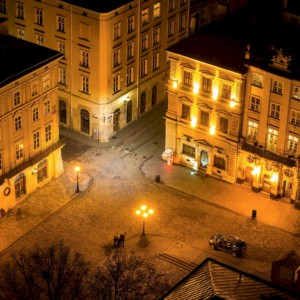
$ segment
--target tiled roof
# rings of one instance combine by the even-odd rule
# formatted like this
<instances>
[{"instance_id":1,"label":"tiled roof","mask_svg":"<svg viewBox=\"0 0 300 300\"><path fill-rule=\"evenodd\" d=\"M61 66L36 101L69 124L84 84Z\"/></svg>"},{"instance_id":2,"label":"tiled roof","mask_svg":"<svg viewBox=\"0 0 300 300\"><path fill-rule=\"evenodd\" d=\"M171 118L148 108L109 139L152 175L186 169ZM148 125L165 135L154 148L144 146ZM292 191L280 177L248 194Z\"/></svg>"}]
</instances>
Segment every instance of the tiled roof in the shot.
<instances>
[{"instance_id":1,"label":"tiled roof","mask_svg":"<svg viewBox=\"0 0 300 300\"><path fill-rule=\"evenodd\" d=\"M65 2L70 4L98 12L103 13L111 11L128 3L133 2L133 0L66 0L60 2Z\"/></svg>"},{"instance_id":2,"label":"tiled roof","mask_svg":"<svg viewBox=\"0 0 300 300\"><path fill-rule=\"evenodd\" d=\"M40 67L47 64L52 61L62 56L60 52L44 47L7 35L0 35L0 87L1 87Z\"/></svg>"},{"instance_id":3,"label":"tiled roof","mask_svg":"<svg viewBox=\"0 0 300 300\"><path fill-rule=\"evenodd\" d=\"M299 295L285 289L255 276L244 272L219 262L213 259L208 258L193 271L172 288L161 300L199 300L220 299L243 300L276 299L294 300L299 299Z\"/></svg>"}]
</instances>

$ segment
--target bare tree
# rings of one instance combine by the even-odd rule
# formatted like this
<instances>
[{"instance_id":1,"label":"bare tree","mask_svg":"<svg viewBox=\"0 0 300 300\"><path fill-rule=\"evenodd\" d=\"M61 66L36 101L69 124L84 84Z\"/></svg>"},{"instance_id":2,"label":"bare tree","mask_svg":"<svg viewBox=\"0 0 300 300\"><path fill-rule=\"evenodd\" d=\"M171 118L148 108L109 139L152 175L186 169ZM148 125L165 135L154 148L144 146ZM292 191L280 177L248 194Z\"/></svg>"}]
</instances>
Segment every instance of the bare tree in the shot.
<instances>
[{"instance_id":1,"label":"bare tree","mask_svg":"<svg viewBox=\"0 0 300 300\"><path fill-rule=\"evenodd\" d=\"M88 263L82 258L81 254L71 252L70 248L61 241L56 243L52 243L49 247L43 248L38 248L31 252L22 250L12 255L12 260L8 262L1 268L0 279L0 299L29 299L33 300L40 299L62 300L67 299L86 299L85 290L85 280L88 274L89 268Z\"/></svg>"},{"instance_id":2,"label":"bare tree","mask_svg":"<svg viewBox=\"0 0 300 300\"><path fill-rule=\"evenodd\" d=\"M128 253L123 249L118 249L111 253L102 267L97 269L91 278L90 287L90 299L114 300L137 299L149 300L152 299L158 299L170 289L170 285L164 274L159 273L150 261L137 256L132 252Z\"/></svg>"}]
</instances>

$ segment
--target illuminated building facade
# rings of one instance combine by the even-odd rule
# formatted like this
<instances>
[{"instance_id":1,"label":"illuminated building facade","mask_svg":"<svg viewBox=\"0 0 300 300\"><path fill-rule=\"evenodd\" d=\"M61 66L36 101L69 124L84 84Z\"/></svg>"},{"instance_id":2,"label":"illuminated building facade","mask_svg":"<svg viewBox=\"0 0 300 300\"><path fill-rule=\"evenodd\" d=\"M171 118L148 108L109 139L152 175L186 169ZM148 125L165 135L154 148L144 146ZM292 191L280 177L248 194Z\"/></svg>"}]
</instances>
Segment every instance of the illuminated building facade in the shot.
<instances>
[{"instance_id":1,"label":"illuminated building facade","mask_svg":"<svg viewBox=\"0 0 300 300\"><path fill-rule=\"evenodd\" d=\"M58 62L62 55L58 52L16 38L5 34L0 34L0 41L1 52L0 59L0 180L0 207L6 210L21 201L36 189L43 186L52 179L61 175L64 171L61 153L62 144L59 140L59 129L57 99L57 74Z\"/></svg>"},{"instance_id":2,"label":"illuminated building facade","mask_svg":"<svg viewBox=\"0 0 300 300\"><path fill-rule=\"evenodd\" d=\"M190 167L200 173L205 173L231 183L235 182L236 174L237 152L239 134L242 117L244 82L244 75L247 68L243 65L244 57L239 45L231 44L226 40L218 39L212 36L198 33L191 36L167 49L168 57L170 64L170 77L168 83L168 106L166 114L166 137L165 148L174 151L174 162L183 164ZM213 47L203 47L203 45L213 45ZM222 55L218 50L223 49Z\"/></svg>"},{"instance_id":3,"label":"illuminated building facade","mask_svg":"<svg viewBox=\"0 0 300 300\"><path fill-rule=\"evenodd\" d=\"M59 75L58 108L60 125L85 134L101 142L107 142L117 131L133 121L161 101L166 101L166 85L168 69L165 48L186 37L188 30L188 14L189 0L151 0L147 1L137 0L84 1L72 0L61 1L55 0L17 0L0 0L0 17L7 17L9 21L9 34L59 51L64 54L59 63Z\"/></svg>"}]
</instances>

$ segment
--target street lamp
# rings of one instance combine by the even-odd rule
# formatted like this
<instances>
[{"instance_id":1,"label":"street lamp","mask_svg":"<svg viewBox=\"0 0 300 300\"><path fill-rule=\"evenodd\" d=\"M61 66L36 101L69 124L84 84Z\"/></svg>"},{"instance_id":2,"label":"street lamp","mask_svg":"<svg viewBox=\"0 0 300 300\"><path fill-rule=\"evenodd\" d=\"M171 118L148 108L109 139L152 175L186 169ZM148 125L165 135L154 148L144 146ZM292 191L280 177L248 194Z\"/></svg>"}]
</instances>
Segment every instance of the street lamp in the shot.
<instances>
[{"instance_id":1,"label":"street lamp","mask_svg":"<svg viewBox=\"0 0 300 300\"><path fill-rule=\"evenodd\" d=\"M78 174L79 170L80 172L80 168L81 167L77 166L76 165L75 170L77 174L77 184L76 193L79 193L80 190L79 189Z\"/></svg>"},{"instance_id":2,"label":"street lamp","mask_svg":"<svg viewBox=\"0 0 300 300\"><path fill-rule=\"evenodd\" d=\"M139 215L141 215L143 218L143 227L142 236L146 236L145 229L145 221L148 216L153 214L154 213L153 209L147 208L147 206L145 205L143 205L139 208L141 209L136 210L136 214Z\"/></svg>"}]
</instances>

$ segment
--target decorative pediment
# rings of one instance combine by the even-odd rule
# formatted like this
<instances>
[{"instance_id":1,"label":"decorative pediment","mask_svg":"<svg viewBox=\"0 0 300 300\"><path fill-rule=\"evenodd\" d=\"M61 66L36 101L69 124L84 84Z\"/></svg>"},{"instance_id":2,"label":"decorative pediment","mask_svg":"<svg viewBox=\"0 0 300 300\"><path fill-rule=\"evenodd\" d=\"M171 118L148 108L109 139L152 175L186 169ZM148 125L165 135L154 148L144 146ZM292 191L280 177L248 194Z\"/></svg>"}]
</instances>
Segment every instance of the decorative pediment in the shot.
<instances>
[{"instance_id":1,"label":"decorative pediment","mask_svg":"<svg viewBox=\"0 0 300 300\"><path fill-rule=\"evenodd\" d=\"M201 108L202 108L209 110L213 110L213 108L207 104L205 103L200 103L197 105Z\"/></svg>"},{"instance_id":2,"label":"decorative pediment","mask_svg":"<svg viewBox=\"0 0 300 300\"><path fill-rule=\"evenodd\" d=\"M214 76L214 72L213 74L210 70L201 70L201 73L209 76Z\"/></svg>"},{"instance_id":3,"label":"decorative pediment","mask_svg":"<svg viewBox=\"0 0 300 300\"><path fill-rule=\"evenodd\" d=\"M216 110L217 113L220 114L228 116L230 116L232 115L225 110L221 109L222 110Z\"/></svg>"},{"instance_id":4,"label":"decorative pediment","mask_svg":"<svg viewBox=\"0 0 300 300\"><path fill-rule=\"evenodd\" d=\"M181 102L186 102L193 103L193 101L189 98L185 96L180 96L179 98L178 96L178 101Z\"/></svg>"},{"instance_id":5,"label":"decorative pediment","mask_svg":"<svg viewBox=\"0 0 300 300\"><path fill-rule=\"evenodd\" d=\"M195 140L195 143L200 144L209 148L213 148L213 144L212 146L207 140L203 139L198 139L200 140Z\"/></svg>"},{"instance_id":6,"label":"decorative pediment","mask_svg":"<svg viewBox=\"0 0 300 300\"><path fill-rule=\"evenodd\" d=\"M179 65L183 68L194 70L197 69L195 67L188 63L183 63Z\"/></svg>"},{"instance_id":7,"label":"decorative pediment","mask_svg":"<svg viewBox=\"0 0 300 300\"><path fill-rule=\"evenodd\" d=\"M224 76L220 76L220 79L225 80L223 81L234 82L234 80L228 76L226 75Z\"/></svg>"}]
</instances>

